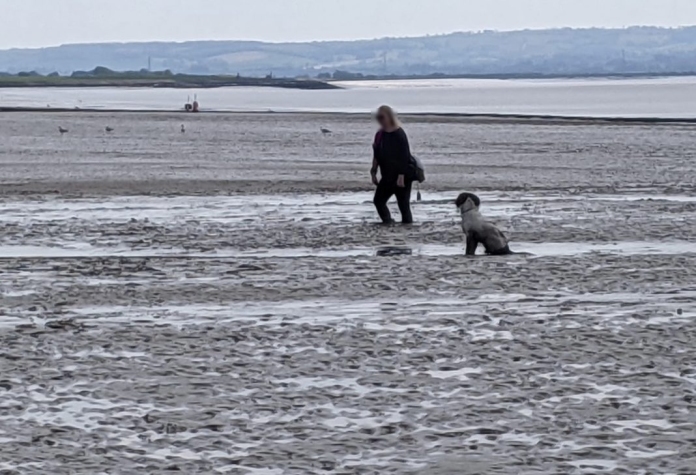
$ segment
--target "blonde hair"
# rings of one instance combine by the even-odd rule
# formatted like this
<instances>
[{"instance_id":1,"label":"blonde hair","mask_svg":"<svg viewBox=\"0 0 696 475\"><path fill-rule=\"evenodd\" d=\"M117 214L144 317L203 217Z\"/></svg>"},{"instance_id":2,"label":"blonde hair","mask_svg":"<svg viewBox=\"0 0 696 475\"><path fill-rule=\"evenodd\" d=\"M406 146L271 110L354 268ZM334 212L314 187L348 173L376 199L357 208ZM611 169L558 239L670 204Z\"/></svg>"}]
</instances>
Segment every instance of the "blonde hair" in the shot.
<instances>
[{"instance_id":1,"label":"blonde hair","mask_svg":"<svg viewBox=\"0 0 696 475\"><path fill-rule=\"evenodd\" d=\"M401 124L396 113L393 108L387 105L381 105L377 110L377 115L381 114L385 115L392 126L396 128L400 128Z\"/></svg>"}]
</instances>

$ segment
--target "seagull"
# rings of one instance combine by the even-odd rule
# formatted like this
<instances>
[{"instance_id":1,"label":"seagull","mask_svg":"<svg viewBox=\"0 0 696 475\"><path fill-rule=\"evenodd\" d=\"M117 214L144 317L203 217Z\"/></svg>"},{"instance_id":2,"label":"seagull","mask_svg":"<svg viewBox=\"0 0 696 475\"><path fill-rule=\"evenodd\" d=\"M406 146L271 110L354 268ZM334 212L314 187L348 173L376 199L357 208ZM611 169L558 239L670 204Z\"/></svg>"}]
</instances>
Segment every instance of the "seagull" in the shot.
<instances>
[{"instance_id":1,"label":"seagull","mask_svg":"<svg viewBox=\"0 0 696 475\"><path fill-rule=\"evenodd\" d=\"M321 127L320 130L324 135L328 135L332 133L332 131L326 128Z\"/></svg>"},{"instance_id":2,"label":"seagull","mask_svg":"<svg viewBox=\"0 0 696 475\"><path fill-rule=\"evenodd\" d=\"M109 126L108 125L105 129L107 133L113 132L114 130L115 129Z\"/></svg>"},{"instance_id":3,"label":"seagull","mask_svg":"<svg viewBox=\"0 0 696 475\"><path fill-rule=\"evenodd\" d=\"M185 133L186 131L185 126L183 123L181 126L181 133Z\"/></svg>"},{"instance_id":4,"label":"seagull","mask_svg":"<svg viewBox=\"0 0 696 475\"><path fill-rule=\"evenodd\" d=\"M69 130L65 128L64 128L61 126L58 127L60 133L63 134L65 134L69 132Z\"/></svg>"}]
</instances>

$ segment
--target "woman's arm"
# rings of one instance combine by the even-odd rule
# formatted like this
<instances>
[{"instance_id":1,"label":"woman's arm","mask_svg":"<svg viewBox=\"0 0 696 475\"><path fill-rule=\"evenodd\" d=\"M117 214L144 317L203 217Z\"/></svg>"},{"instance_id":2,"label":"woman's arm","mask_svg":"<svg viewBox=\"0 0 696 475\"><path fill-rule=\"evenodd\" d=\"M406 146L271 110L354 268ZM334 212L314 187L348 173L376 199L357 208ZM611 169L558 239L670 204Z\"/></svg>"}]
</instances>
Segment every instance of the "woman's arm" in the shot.
<instances>
[{"instance_id":1,"label":"woman's arm","mask_svg":"<svg viewBox=\"0 0 696 475\"><path fill-rule=\"evenodd\" d=\"M371 169L371 173L372 175L376 175L378 171L379 167L378 161L376 156L373 156L372 166Z\"/></svg>"},{"instance_id":2,"label":"woman's arm","mask_svg":"<svg viewBox=\"0 0 696 475\"><path fill-rule=\"evenodd\" d=\"M375 145L373 145L373 157L371 170L371 174L372 182L374 185L378 185L379 181L377 177L379 166L377 155L377 149Z\"/></svg>"}]
</instances>

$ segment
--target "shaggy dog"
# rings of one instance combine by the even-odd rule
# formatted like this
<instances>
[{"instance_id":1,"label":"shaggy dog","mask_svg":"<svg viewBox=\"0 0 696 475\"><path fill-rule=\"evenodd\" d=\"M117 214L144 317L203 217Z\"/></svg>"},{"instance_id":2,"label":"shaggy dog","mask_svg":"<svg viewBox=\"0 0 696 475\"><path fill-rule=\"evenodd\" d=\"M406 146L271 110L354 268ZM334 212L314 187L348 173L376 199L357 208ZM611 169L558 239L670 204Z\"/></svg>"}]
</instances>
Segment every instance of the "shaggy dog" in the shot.
<instances>
[{"instance_id":1,"label":"shaggy dog","mask_svg":"<svg viewBox=\"0 0 696 475\"><path fill-rule=\"evenodd\" d=\"M481 201L476 195L469 193L463 193L456 199L456 205L460 212L462 219L462 228L466 237L466 255L471 256L475 256L479 243L483 244L486 250L486 254L500 256L514 254L509 248L508 241L504 234L496 227L485 220L479 211Z\"/></svg>"}]
</instances>

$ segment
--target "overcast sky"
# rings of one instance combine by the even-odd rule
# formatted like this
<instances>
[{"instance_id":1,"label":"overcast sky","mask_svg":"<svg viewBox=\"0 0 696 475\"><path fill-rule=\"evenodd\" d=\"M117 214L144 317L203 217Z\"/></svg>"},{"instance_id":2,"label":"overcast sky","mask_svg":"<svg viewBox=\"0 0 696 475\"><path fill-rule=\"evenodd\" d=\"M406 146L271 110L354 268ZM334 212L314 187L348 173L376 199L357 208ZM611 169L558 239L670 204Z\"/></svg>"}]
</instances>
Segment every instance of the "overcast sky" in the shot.
<instances>
[{"instance_id":1,"label":"overcast sky","mask_svg":"<svg viewBox=\"0 0 696 475\"><path fill-rule=\"evenodd\" d=\"M127 41L218 39L250 39L272 41L294 41L408 36L488 29L506 30L528 28L601 26L606 27L620 27L634 25L678 26L696 23L696 0L0 0L0 48L19 47L33 47L71 43Z\"/></svg>"}]
</instances>

